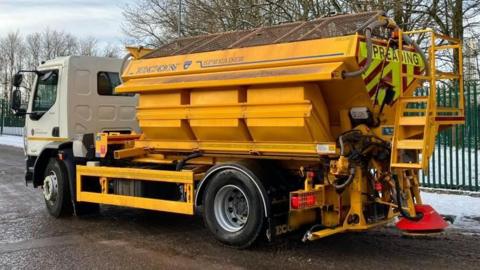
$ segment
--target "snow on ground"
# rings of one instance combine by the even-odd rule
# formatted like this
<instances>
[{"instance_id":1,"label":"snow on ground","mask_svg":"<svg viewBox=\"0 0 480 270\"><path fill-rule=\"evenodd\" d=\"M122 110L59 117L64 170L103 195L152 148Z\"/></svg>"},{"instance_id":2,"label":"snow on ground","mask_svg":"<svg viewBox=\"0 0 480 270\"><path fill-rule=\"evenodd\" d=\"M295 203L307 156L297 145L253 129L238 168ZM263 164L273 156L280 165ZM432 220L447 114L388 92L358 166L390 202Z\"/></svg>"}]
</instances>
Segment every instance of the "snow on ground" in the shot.
<instances>
[{"instance_id":1,"label":"snow on ground","mask_svg":"<svg viewBox=\"0 0 480 270\"><path fill-rule=\"evenodd\" d=\"M0 145L6 145L15 147L22 148L24 147L24 143L23 138L22 136L1 135L0 136Z\"/></svg>"},{"instance_id":2,"label":"snow on ground","mask_svg":"<svg viewBox=\"0 0 480 270\"><path fill-rule=\"evenodd\" d=\"M22 136L24 132L24 127L12 127L4 126L3 129L3 133L1 134L8 135L15 135Z\"/></svg>"},{"instance_id":3,"label":"snow on ground","mask_svg":"<svg viewBox=\"0 0 480 270\"><path fill-rule=\"evenodd\" d=\"M443 215L452 215L456 217L455 221L451 228L455 228L471 230L480 231L480 197L474 197L466 195L445 194L432 192L422 192L421 196L424 204L429 204L439 213Z\"/></svg>"}]
</instances>

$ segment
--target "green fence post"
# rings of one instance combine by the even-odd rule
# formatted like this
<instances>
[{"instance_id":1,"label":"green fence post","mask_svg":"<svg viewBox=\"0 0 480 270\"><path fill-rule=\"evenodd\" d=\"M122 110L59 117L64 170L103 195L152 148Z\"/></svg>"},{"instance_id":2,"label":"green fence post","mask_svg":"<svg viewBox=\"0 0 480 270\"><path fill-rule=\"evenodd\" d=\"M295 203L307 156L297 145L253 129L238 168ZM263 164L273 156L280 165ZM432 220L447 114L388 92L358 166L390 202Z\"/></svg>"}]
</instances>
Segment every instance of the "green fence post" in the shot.
<instances>
[{"instance_id":1,"label":"green fence post","mask_svg":"<svg viewBox=\"0 0 480 270\"><path fill-rule=\"evenodd\" d=\"M457 187L456 182L456 180L454 172L454 154L453 150L454 144L454 140L456 140L454 126L452 126L449 131L450 141L450 182L451 188L455 188ZM456 91L456 85L452 85L454 86L449 87L449 107L452 108L456 108L456 105L454 105L454 94Z\"/></svg>"},{"instance_id":2,"label":"green fence post","mask_svg":"<svg viewBox=\"0 0 480 270\"><path fill-rule=\"evenodd\" d=\"M465 117L464 124L463 122L462 129L462 188L465 188L467 184L466 179L467 172L465 170L465 140L467 139L466 134L467 126L466 128L467 122L467 109L466 105L465 105L463 113ZM468 83L467 86L467 87L463 90L468 91L469 85ZM464 101L466 104L465 95L464 97Z\"/></svg>"},{"instance_id":3,"label":"green fence post","mask_svg":"<svg viewBox=\"0 0 480 270\"><path fill-rule=\"evenodd\" d=\"M1 110L0 127L0 135L3 135L4 125L4 103L5 103L3 99L1 101Z\"/></svg>"},{"instance_id":4,"label":"green fence post","mask_svg":"<svg viewBox=\"0 0 480 270\"><path fill-rule=\"evenodd\" d=\"M478 154L477 156L478 148L478 121L479 113L477 99L477 84L473 84L474 100L474 111L473 109L474 123L473 127L474 129L474 138L475 156L474 154L475 160L475 179L474 186L475 184L475 189L477 192L479 188L478 183Z\"/></svg>"},{"instance_id":5,"label":"green fence post","mask_svg":"<svg viewBox=\"0 0 480 270\"><path fill-rule=\"evenodd\" d=\"M460 177L459 172L460 174L459 165L459 139L460 141L459 132L459 126L455 124L455 164L457 169L455 171L455 185L458 190L460 186ZM459 92L458 85L459 84L455 85L454 93L455 99L455 108L459 108Z\"/></svg>"},{"instance_id":6,"label":"green fence post","mask_svg":"<svg viewBox=\"0 0 480 270\"><path fill-rule=\"evenodd\" d=\"M468 189L471 190L472 186L471 160L471 142L472 138L471 111L471 87L469 87L467 92L466 109L466 113L467 119L466 117L467 137L467 152L468 166L468 170L465 171L468 172L468 179L467 177L468 185Z\"/></svg>"},{"instance_id":7,"label":"green fence post","mask_svg":"<svg viewBox=\"0 0 480 270\"><path fill-rule=\"evenodd\" d=\"M443 188L447 188L448 186L448 165L447 160L448 162L447 154L448 134L448 130L444 130L443 132L442 130L443 146L443 163L444 175L443 179L440 179L441 183L440 183ZM447 87L445 86L443 87L442 96L442 101L441 106L446 107L447 107L446 102L446 92Z\"/></svg>"}]
</instances>

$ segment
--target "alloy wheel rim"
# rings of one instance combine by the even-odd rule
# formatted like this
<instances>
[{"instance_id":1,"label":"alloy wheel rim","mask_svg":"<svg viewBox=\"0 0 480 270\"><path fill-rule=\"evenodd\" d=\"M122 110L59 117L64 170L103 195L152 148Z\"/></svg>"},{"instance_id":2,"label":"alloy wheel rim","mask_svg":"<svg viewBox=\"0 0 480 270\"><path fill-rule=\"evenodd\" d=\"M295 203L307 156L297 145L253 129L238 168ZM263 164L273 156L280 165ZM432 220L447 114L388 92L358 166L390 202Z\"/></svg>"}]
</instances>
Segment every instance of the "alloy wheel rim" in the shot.
<instances>
[{"instance_id":1,"label":"alloy wheel rim","mask_svg":"<svg viewBox=\"0 0 480 270\"><path fill-rule=\"evenodd\" d=\"M245 194L242 189L234 185L227 185L219 189L214 199L214 211L217 222L223 229L229 232L236 232L241 230L246 224L248 220L249 214L249 206L247 198Z\"/></svg>"},{"instance_id":2,"label":"alloy wheel rim","mask_svg":"<svg viewBox=\"0 0 480 270\"><path fill-rule=\"evenodd\" d=\"M49 175L48 175L44 178L43 187L43 192L45 200L52 202L55 202L57 198L58 194L58 180L55 172L54 171L50 171Z\"/></svg>"}]
</instances>

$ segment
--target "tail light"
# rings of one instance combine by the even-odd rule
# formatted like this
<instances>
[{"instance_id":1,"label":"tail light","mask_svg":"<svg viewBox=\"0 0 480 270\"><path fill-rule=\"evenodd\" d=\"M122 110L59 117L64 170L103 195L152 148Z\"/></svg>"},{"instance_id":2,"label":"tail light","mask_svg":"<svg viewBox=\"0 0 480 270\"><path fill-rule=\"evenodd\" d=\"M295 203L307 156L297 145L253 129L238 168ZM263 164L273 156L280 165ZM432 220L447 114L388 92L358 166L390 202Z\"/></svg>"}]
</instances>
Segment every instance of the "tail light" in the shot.
<instances>
[{"instance_id":1,"label":"tail light","mask_svg":"<svg viewBox=\"0 0 480 270\"><path fill-rule=\"evenodd\" d=\"M293 210L307 209L317 207L319 204L319 192L315 191L309 192L296 191L298 192L292 192L290 198L290 208Z\"/></svg>"},{"instance_id":2,"label":"tail light","mask_svg":"<svg viewBox=\"0 0 480 270\"><path fill-rule=\"evenodd\" d=\"M375 190L379 192L381 192L383 189L383 185L381 183L377 182L375 182Z\"/></svg>"}]
</instances>

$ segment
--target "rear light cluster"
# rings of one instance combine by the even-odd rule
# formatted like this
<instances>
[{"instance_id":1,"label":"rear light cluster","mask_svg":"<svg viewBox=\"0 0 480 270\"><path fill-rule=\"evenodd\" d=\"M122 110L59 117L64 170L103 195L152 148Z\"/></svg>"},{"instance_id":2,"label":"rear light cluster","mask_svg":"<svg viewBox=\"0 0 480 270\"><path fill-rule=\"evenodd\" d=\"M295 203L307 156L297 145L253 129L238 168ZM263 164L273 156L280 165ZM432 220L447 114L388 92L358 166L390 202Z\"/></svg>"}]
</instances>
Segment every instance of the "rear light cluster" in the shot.
<instances>
[{"instance_id":1,"label":"rear light cluster","mask_svg":"<svg viewBox=\"0 0 480 270\"><path fill-rule=\"evenodd\" d=\"M305 192L300 191L296 192L292 192L290 196L290 205L291 209L296 210L312 208L317 207L319 204L319 192L315 191Z\"/></svg>"},{"instance_id":2,"label":"rear light cluster","mask_svg":"<svg viewBox=\"0 0 480 270\"><path fill-rule=\"evenodd\" d=\"M383 185L379 182L375 182L375 189L377 192L381 192L383 189Z\"/></svg>"}]
</instances>

